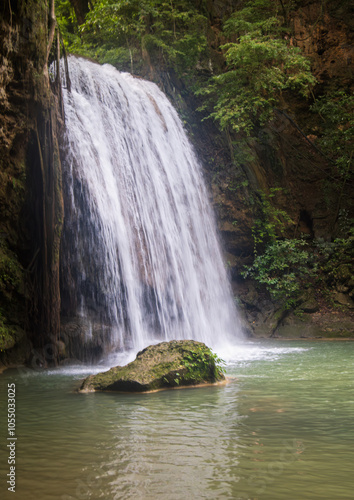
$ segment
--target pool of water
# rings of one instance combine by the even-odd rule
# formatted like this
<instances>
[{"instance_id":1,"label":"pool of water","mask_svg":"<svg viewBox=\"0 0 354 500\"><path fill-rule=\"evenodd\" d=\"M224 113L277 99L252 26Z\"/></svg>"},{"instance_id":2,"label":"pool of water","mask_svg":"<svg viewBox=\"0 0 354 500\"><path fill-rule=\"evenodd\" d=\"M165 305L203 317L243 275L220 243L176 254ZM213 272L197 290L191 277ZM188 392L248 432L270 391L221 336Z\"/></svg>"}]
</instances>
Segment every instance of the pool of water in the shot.
<instances>
[{"instance_id":1,"label":"pool of water","mask_svg":"<svg viewBox=\"0 0 354 500\"><path fill-rule=\"evenodd\" d=\"M92 369L83 367L46 371L8 370L0 376L1 426L0 497L22 500L135 499L183 500L187 499L286 500L336 500L353 498L354 428L354 342L324 341L270 341L250 342L223 354L228 361L227 372L232 378L228 385L202 388L180 389L140 395L105 393L80 394L75 392L81 381ZM16 494L7 491L8 457L7 408L8 384L16 384Z\"/></svg>"}]
</instances>

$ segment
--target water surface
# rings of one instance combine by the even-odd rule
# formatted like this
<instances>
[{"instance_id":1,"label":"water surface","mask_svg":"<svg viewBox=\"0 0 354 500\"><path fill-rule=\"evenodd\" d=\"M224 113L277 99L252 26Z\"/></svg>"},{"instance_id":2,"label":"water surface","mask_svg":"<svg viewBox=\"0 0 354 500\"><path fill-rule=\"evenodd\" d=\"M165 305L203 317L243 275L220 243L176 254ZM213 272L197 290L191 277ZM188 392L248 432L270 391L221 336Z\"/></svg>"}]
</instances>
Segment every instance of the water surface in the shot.
<instances>
[{"instance_id":1,"label":"water surface","mask_svg":"<svg viewBox=\"0 0 354 500\"><path fill-rule=\"evenodd\" d=\"M303 499L339 500L353 498L354 434L353 430L354 402L354 342L264 341L250 343L228 352L228 374L236 378L224 386L166 391L142 395L103 393L79 394L75 392L88 369L84 367L38 372L9 370L0 377L1 418L1 497L32 500L115 499L159 499L163 500L208 499L272 500ZM16 463L16 497L7 491L6 411L7 383L16 383L17 422Z\"/></svg>"}]
</instances>

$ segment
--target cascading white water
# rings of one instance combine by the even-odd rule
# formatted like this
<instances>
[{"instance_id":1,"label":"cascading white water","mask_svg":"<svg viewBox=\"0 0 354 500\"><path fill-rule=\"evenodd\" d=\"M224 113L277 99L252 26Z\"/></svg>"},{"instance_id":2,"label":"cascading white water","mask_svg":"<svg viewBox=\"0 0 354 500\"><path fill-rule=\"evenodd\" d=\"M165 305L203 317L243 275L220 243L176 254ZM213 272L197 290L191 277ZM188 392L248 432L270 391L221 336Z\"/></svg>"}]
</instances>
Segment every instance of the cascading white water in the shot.
<instances>
[{"instance_id":1,"label":"cascading white water","mask_svg":"<svg viewBox=\"0 0 354 500\"><path fill-rule=\"evenodd\" d=\"M70 288L77 314L107 327L106 348L137 350L157 340L183 339L200 340L213 347L220 341L236 339L240 334L239 323L219 246L214 219L199 164L176 112L166 97L155 84L118 71L110 65L100 66L86 60L69 57L71 92L63 88L67 143L64 181L67 193L64 244L64 287Z\"/></svg>"}]
</instances>

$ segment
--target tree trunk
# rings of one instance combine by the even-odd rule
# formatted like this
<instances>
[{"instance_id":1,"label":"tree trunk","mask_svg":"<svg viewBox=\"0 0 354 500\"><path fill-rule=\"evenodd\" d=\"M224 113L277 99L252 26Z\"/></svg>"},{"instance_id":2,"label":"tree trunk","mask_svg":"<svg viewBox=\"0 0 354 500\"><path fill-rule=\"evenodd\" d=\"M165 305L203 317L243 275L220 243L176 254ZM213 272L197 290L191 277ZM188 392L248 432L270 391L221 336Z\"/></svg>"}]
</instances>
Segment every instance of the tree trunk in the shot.
<instances>
[{"instance_id":1,"label":"tree trunk","mask_svg":"<svg viewBox=\"0 0 354 500\"><path fill-rule=\"evenodd\" d=\"M85 17L89 10L89 5L88 0L70 0L71 3L74 9L77 21L79 25L83 24L85 21Z\"/></svg>"}]
</instances>

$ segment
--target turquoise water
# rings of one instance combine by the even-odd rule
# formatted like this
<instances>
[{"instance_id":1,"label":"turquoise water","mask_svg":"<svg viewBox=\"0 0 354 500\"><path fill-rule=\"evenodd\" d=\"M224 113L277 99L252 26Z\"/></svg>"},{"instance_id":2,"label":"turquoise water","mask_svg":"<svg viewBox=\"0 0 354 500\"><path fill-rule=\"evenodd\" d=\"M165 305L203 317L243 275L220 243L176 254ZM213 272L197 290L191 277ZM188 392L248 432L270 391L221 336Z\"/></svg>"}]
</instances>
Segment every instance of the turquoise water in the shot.
<instances>
[{"instance_id":1,"label":"turquoise water","mask_svg":"<svg viewBox=\"0 0 354 500\"><path fill-rule=\"evenodd\" d=\"M225 386L166 391L142 395L103 393L79 394L74 392L87 372L84 367L40 372L8 370L0 378L1 420L0 497L23 500L132 499L182 500L186 499L293 500L307 499L336 500L353 498L354 430L354 342L264 341L251 342L228 353L228 374L234 378ZM9 471L7 441L7 387L8 383L16 383L16 495L7 491L6 475Z\"/></svg>"}]
</instances>

